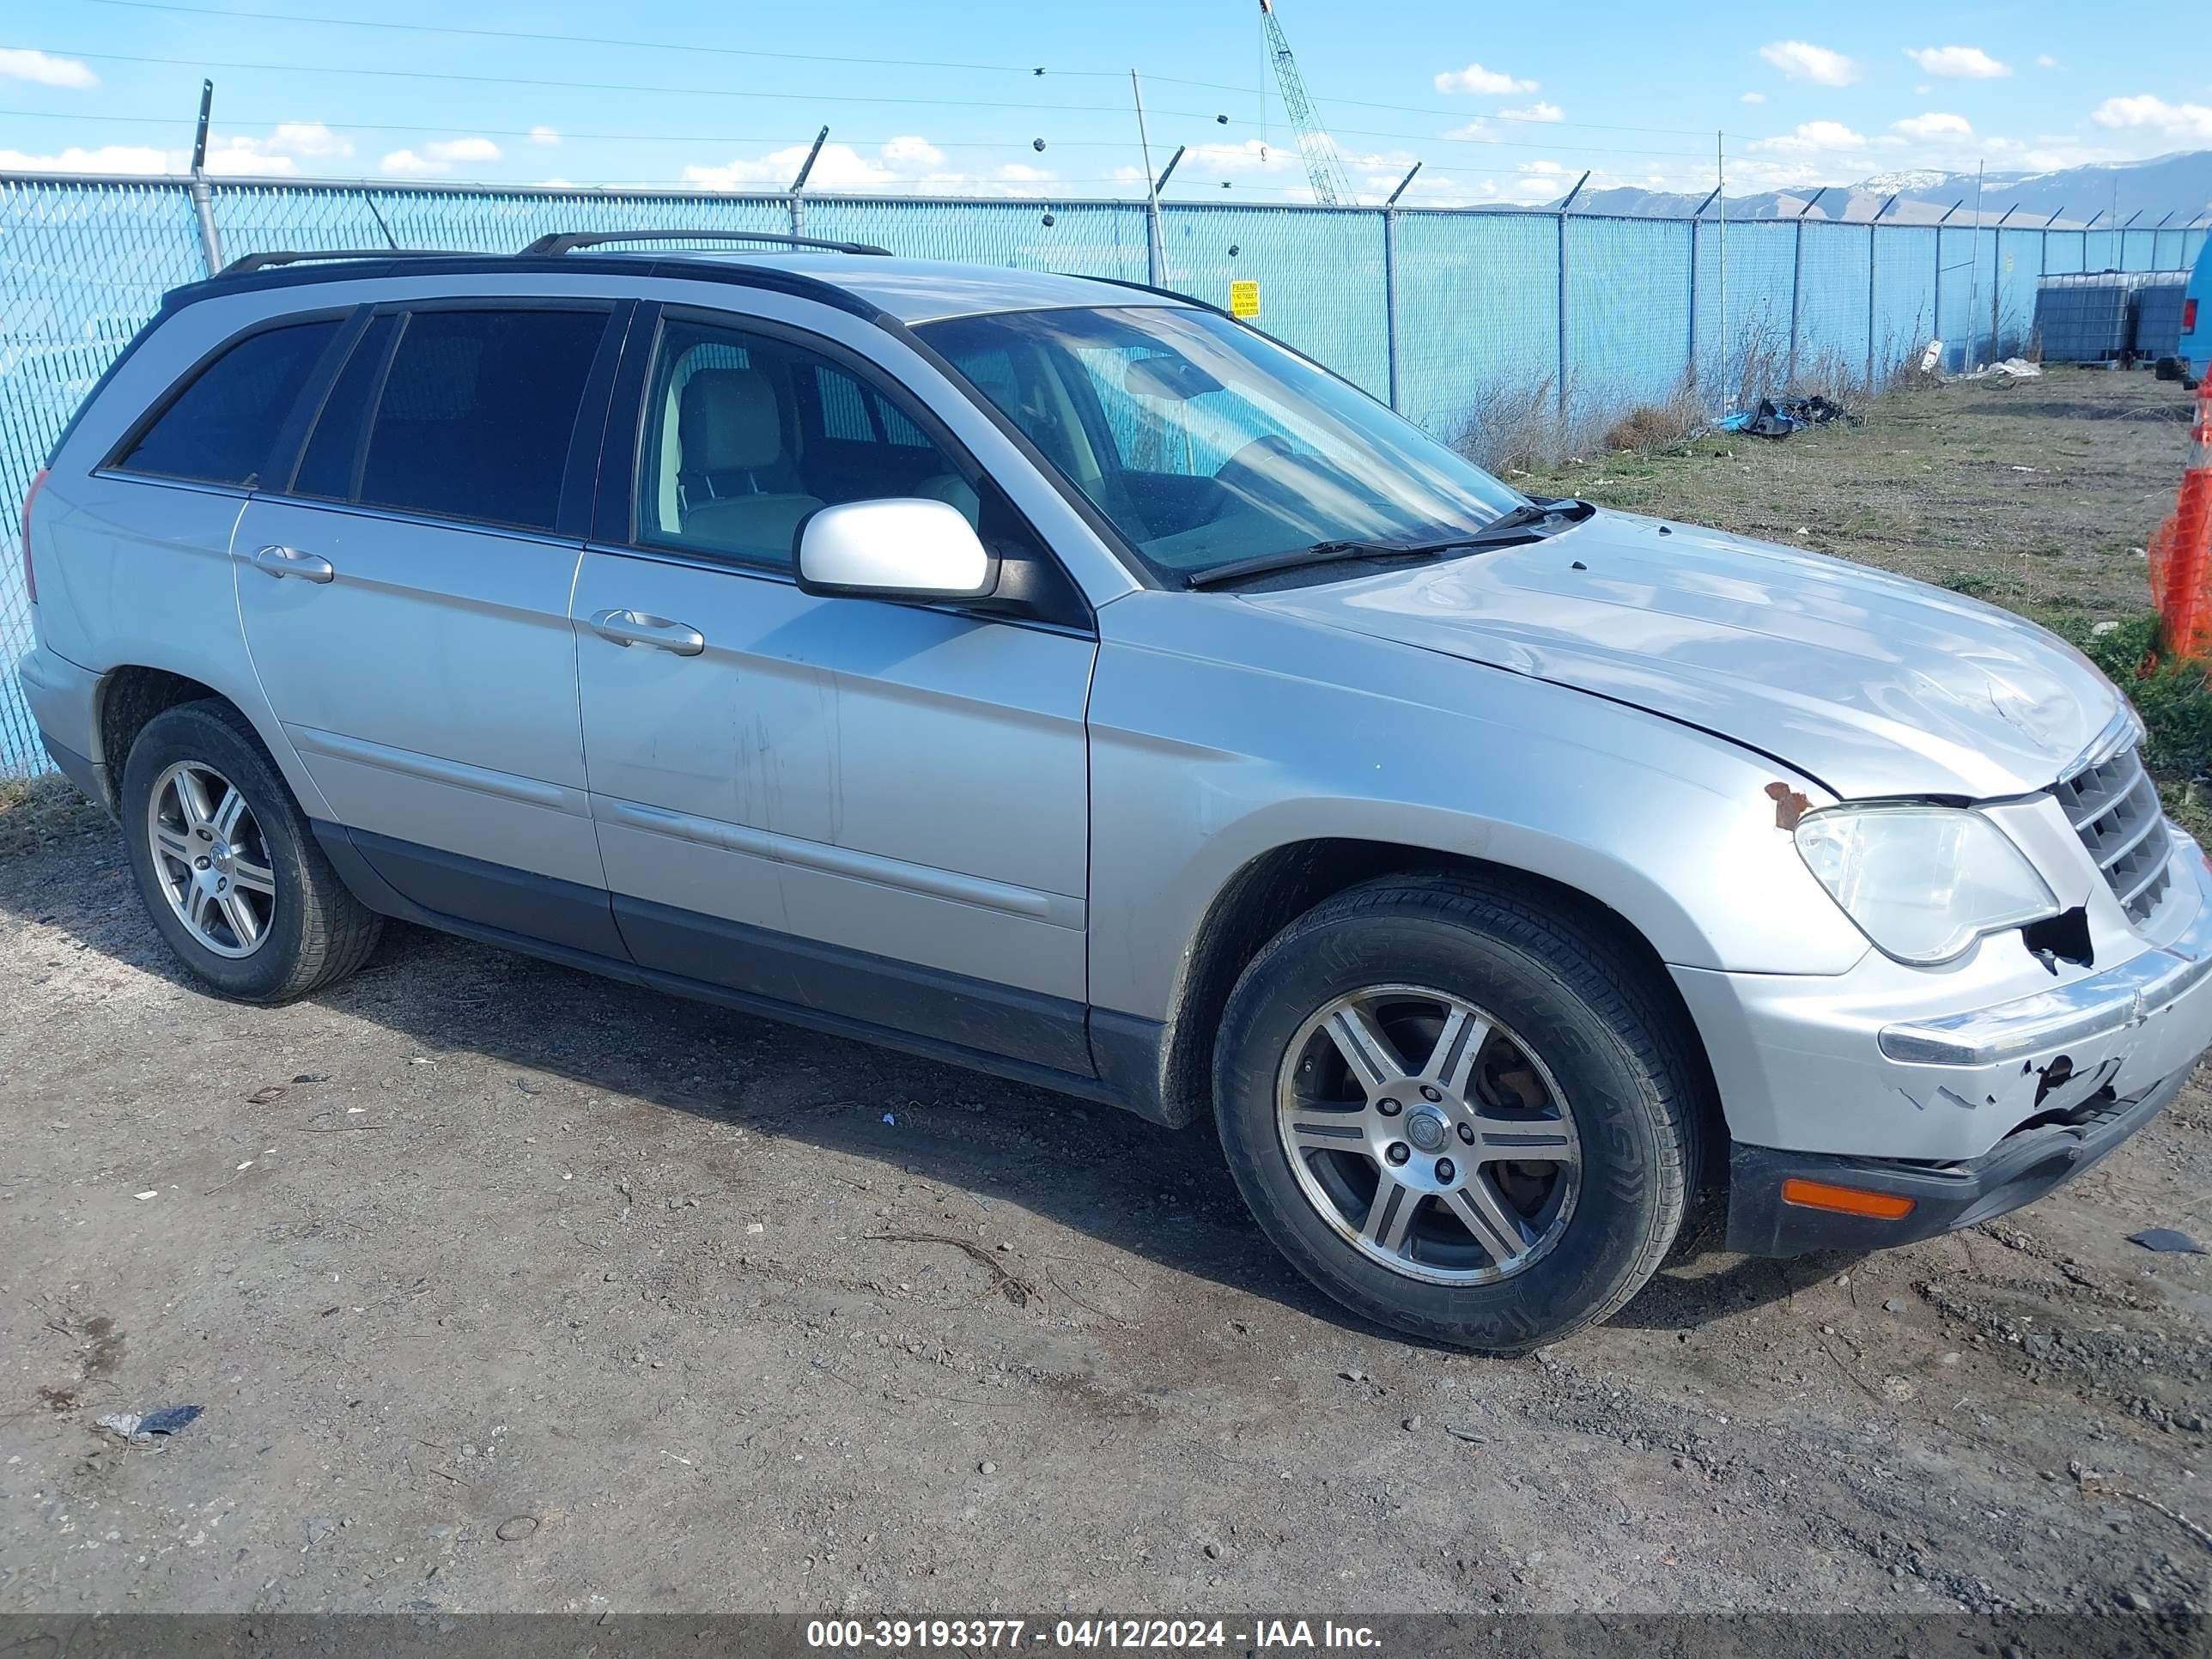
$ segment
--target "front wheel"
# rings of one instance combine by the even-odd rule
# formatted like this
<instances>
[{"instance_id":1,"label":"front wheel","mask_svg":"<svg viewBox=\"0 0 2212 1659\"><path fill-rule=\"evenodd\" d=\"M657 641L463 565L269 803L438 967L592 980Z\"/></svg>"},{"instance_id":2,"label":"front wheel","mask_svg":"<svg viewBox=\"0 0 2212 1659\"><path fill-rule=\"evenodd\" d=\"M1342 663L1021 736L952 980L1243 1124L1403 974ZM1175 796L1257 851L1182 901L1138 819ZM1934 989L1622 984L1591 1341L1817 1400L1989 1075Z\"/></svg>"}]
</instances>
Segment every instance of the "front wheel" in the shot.
<instances>
[{"instance_id":1,"label":"front wheel","mask_svg":"<svg viewBox=\"0 0 2212 1659\"><path fill-rule=\"evenodd\" d=\"M1697 1177L1706 1085L1686 1053L1680 1017L1670 1017L1643 970L1579 921L1501 884L1441 878L1386 879L1339 895L1285 929L1248 967L1231 997L1216 1060L1216 1113L1232 1172L1265 1232L1310 1279L1350 1310L1408 1333L1498 1354L1520 1352L1609 1317L1654 1273L1679 1230Z\"/></svg>"}]
</instances>

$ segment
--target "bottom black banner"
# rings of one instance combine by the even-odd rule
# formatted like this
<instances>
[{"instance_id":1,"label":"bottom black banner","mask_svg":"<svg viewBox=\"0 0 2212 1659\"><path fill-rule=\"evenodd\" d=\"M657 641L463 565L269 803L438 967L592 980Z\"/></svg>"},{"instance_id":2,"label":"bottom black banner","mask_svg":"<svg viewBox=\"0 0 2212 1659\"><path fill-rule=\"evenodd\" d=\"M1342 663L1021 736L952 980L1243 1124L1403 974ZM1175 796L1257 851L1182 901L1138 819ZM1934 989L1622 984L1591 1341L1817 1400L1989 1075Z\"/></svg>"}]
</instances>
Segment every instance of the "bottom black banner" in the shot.
<instances>
[{"instance_id":1,"label":"bottom black banner","mask_svg":"<svg viewBox=\"0 0 2212 1659\"><path fill-rule=\"evenodd\" d=\"M540 1615L483 1613L0 1615L0 1659L819 1659L820 1656L996 1656L1132 1653L1248 1656L1333 1654L1393 1659L1463 1655L1504 1659L2148 1659L2156 1655L2212 1659L2205 1620L2194 1613L1955 1614L1327 1614L1270 1611L1171 1614L933 1615L638 1614Z\"/></svg>"}]
</instances>

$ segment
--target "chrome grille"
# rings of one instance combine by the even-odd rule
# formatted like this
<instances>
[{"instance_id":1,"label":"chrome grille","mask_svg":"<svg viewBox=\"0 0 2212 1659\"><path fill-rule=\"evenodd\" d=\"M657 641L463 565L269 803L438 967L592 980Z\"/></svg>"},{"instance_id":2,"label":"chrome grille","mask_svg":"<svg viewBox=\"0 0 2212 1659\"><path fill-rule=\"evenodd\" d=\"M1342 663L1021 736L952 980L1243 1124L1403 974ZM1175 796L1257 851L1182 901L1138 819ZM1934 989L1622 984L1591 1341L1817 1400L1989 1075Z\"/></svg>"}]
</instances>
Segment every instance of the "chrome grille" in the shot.
<instances>
[{"instance_id":1,"label":"chrome grille","mask_svg":"<svg viewBox=\"0 0 2212 1659\"><path fill-rule=\"evenodd\" d=\"M2155 912L2167 890L2170 845L2155 786L2132 745L2075 773L2057 785L2054 794L2131 921L2142 924Z\"/></svg>"}]
</instances>

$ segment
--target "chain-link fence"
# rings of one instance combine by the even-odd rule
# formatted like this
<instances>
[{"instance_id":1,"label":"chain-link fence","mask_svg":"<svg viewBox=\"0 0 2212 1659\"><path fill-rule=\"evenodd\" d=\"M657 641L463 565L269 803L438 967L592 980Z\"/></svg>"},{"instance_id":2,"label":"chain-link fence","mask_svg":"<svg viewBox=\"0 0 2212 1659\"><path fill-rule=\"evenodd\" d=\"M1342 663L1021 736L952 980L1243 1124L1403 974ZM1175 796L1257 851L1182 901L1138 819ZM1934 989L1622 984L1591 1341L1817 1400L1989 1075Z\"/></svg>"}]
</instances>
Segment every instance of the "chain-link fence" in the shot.
<instances>
[{"instance_id":1,"label":"chain-link fence","mask_svg":"<svg viewBox=\"0 0 2212 1659\"><path fill-rule=\"evenodd\" d=\"M1482 210L1164 205L1157 245L1145 204L1127 202L965 201L228 181L208 184L204 225L185 181L0 174L0 500L10 504L0 532L0 662L8 671L30 639L14 510L70 413L169 288L208 275L208 231L223 258L279 248L412 246L510 252L545 232L681 227L787 233L876 243L898 253L1153 282L1229 307L1234 285L1255 284L1259 324L1449 440L1491 426L1579 439L1631 407L1693 394L1709 408L1812 378L1876 381L1941 336L1952 362L2010 354L2026 345L2037 283L2045 273L2185 269L2202 248L2203 230L2097 231L1849 225L1824 221L1697 222ZM11 671L0 672L0 771L36 770L46 764Z\"/></svg>"}]
</instances>

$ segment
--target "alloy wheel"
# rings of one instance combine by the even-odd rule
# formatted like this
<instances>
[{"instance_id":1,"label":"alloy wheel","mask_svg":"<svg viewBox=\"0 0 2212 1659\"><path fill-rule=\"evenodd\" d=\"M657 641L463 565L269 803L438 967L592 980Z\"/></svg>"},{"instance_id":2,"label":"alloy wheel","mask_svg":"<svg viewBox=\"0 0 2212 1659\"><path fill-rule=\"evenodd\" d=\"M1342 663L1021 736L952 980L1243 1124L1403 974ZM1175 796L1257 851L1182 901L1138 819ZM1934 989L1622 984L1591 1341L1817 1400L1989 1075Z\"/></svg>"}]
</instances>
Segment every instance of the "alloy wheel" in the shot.
<instances>
[{"instance_id":1,"label":"alloy wheel","mask_svg":"<svg viewBox=\"0 0 2212 1659\"><path fill-rule=\"evenodd\" d=\"M1434 988L1395 984L1370 987L1332 999L1304 1022L1286 1048L1276 1085L1278 1136L1304 1194L1320 1217L1366 1257L1412 1279L1452 1285L1491 1284L1521 1273L1555 1247L1572 1217L1579 1188L1580 1144L1572 1111L1552 1073L1532 1048L1500 1021L1467 999Z\"/></svg>"},{"instance_id":2,"label":"alloy wheel","mask_svg":"<svg viewBox=\"0 0 2212 1659\"><path fill-rule=\"evenodd\" d=\"M242 793L211 766L185 761L167 767L156 780L149 801L147 830L156 881L172 908L196 944L217 955L235 959L252 956L267 939L277 900L273 868L264 836Z\"/></svg>"}]
</instances>

